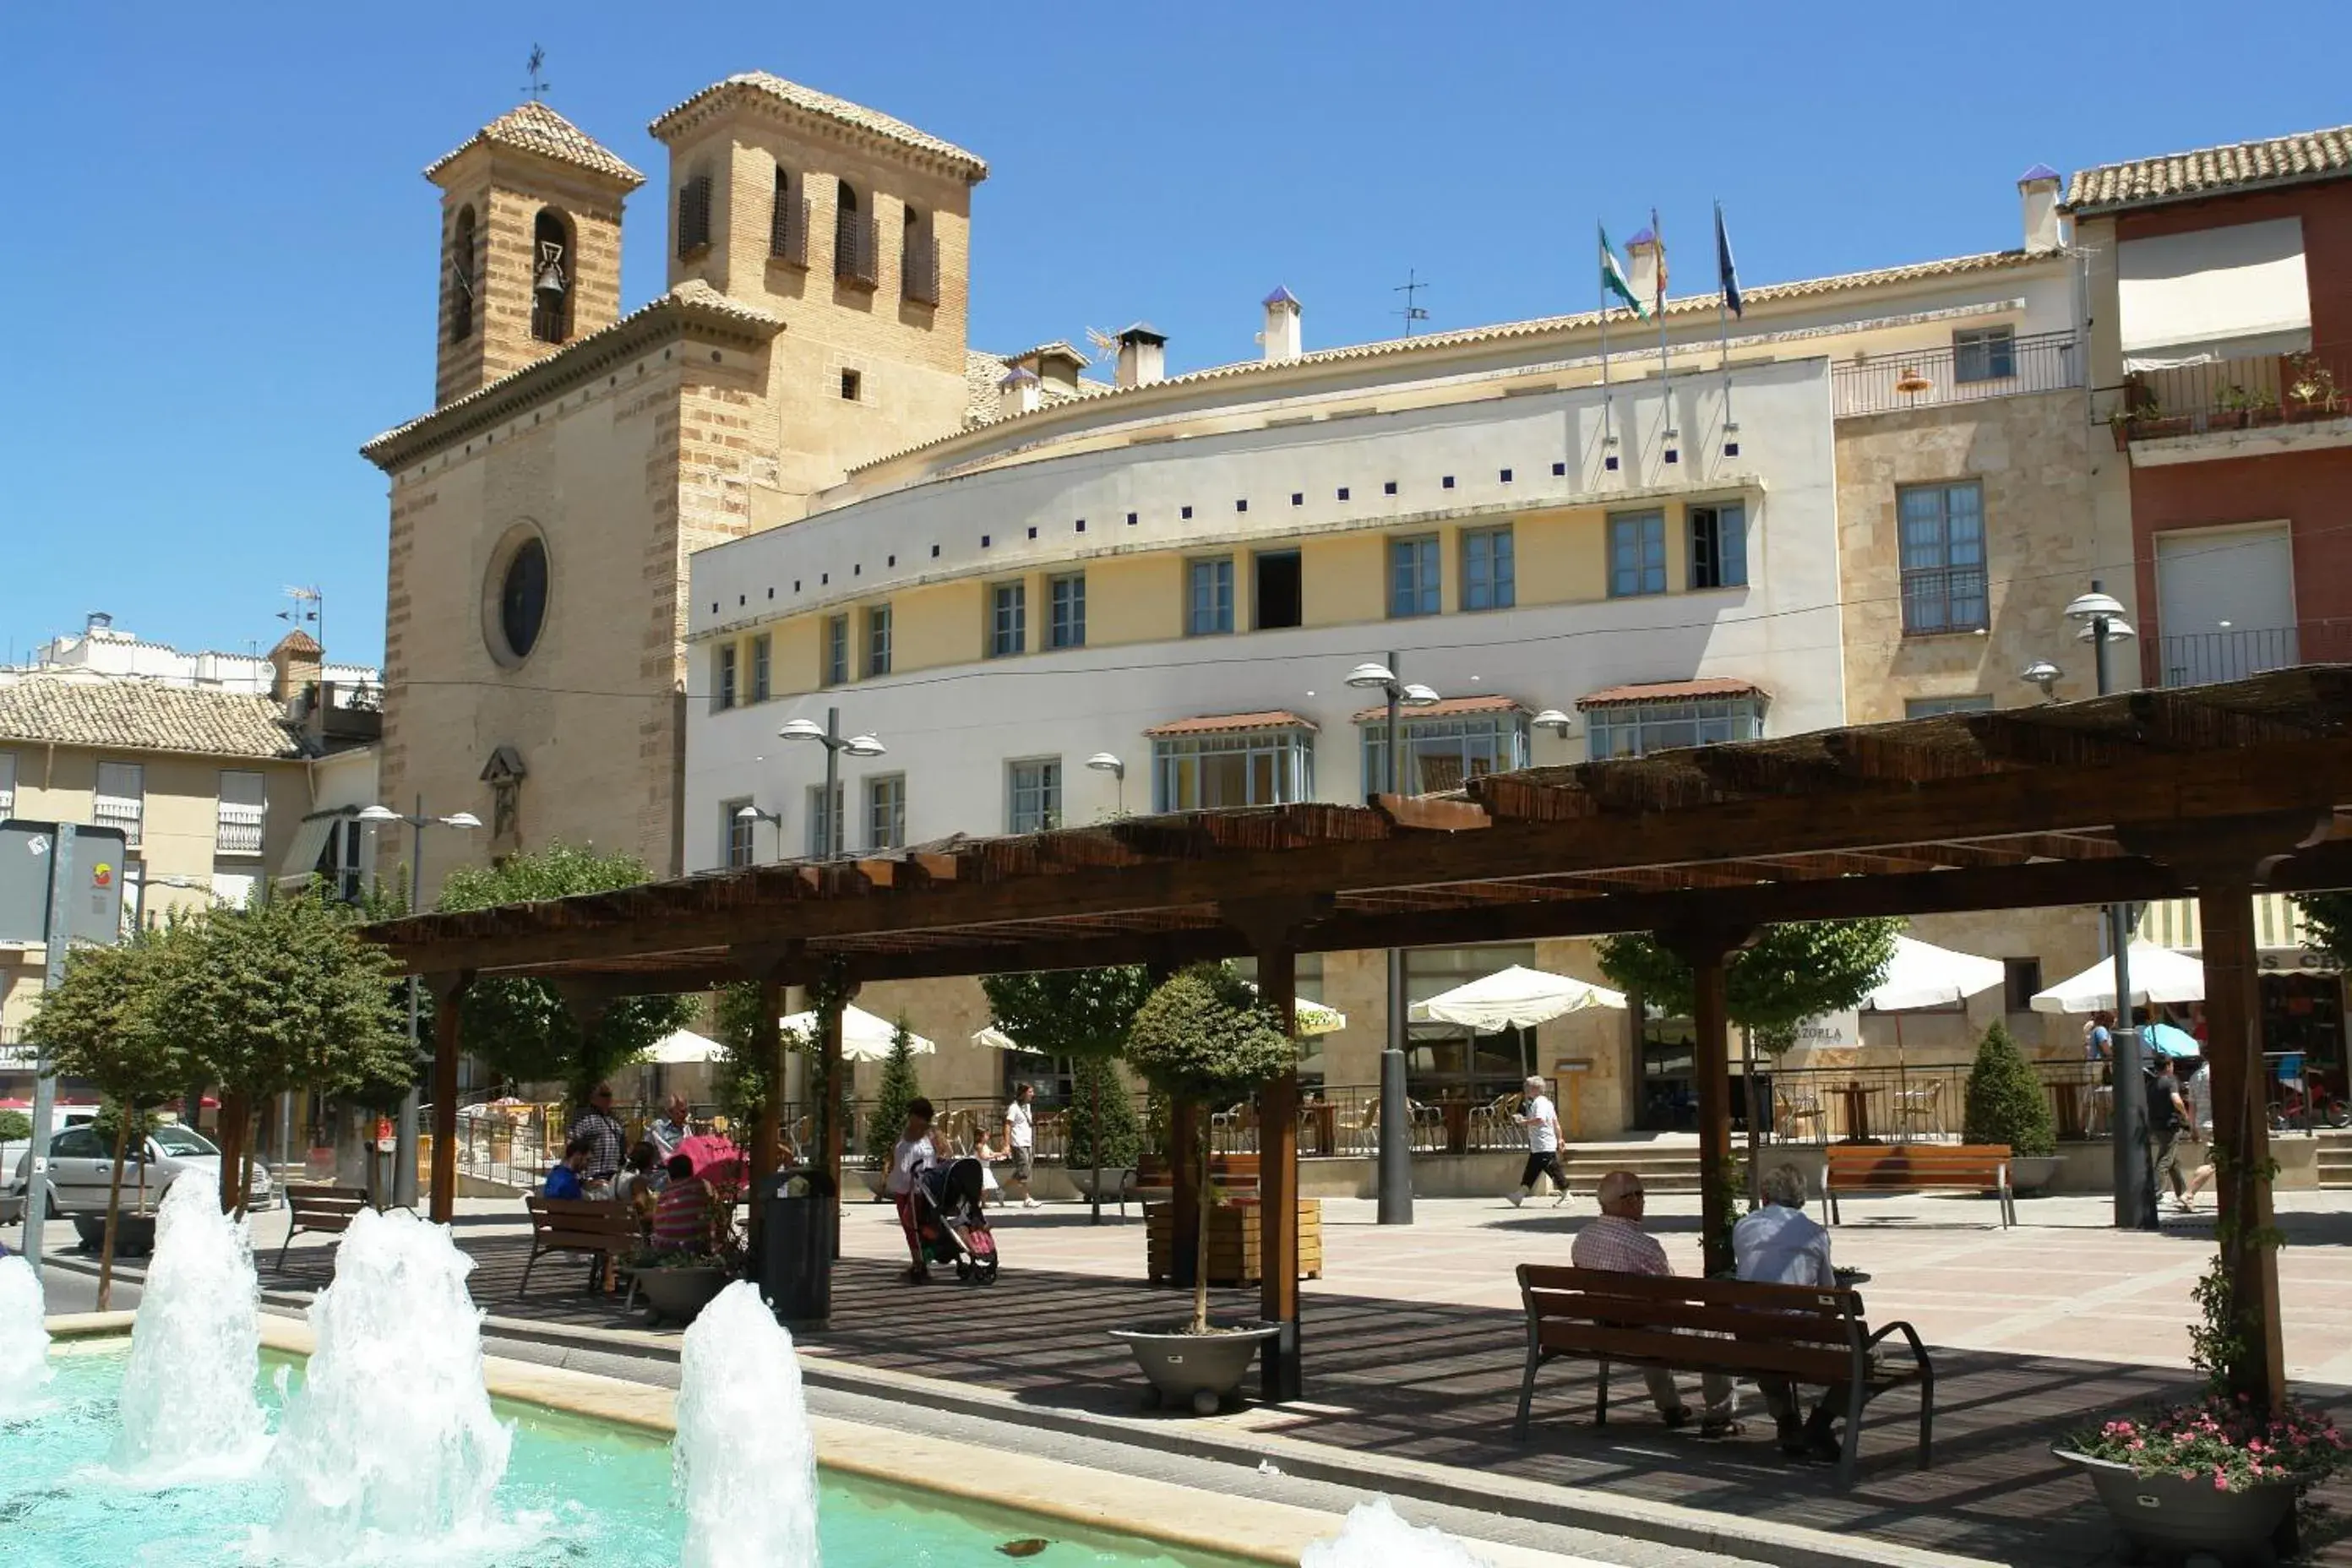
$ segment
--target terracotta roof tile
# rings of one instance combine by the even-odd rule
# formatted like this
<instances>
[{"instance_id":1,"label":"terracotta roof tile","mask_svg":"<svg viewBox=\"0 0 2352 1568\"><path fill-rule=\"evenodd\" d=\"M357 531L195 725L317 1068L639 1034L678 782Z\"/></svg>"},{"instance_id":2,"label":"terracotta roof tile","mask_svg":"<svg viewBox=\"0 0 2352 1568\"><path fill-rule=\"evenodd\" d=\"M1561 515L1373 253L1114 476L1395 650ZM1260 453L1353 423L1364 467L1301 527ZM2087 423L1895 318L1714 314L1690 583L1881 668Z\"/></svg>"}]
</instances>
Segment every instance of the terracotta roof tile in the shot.
<instances>
[{"instance_id":1,"label":"terracotta roof tile","mask_svg":"<svg viewBox=\"0 0 2352 1568\"><path fill-rule=\"evenodd\" d=\"M2077 213L2103 213L2219 194L2352 174L2352 126L2344 126L2103 165L2074 174L2064 205Z\"/></svg>"},{"instance_id":2,"label":"terracotta roof tile","mask_svg":"<svg viewBox=\"0 0 2352 1568\"><path fill-rule=\"evenodd\" d=\"M645 176L544 103L530 100L491 121L457 148L428 165L424 172L428 180L476 144L499 144L581 167L632 187L642 184Z\"/></svg>"},{"instance_id":3,"label":"terracotta roof tile","mask_svg":"<svg viewBox=\"0 0 2352 1568\"><path fill-rule=\"evenodd\" d=\"M1751 681L1732 678L1706 678L1693 679L1622 685L1597 690L1579 700L1577 706L1581 710L1597 707L1652 701L1668 701L1738 696L1769 696Z\"/></svg>"},{"instance_id":4,"label":"terracotta roof tile","mask_svg":"<svg viewBox=\"0 0 2352 1568\"><path fill-rule=\"evenodd\" d=\"M299 731L278 703L264 696L124 680L30 675L0 687L0 742L16 742L251 759L296 759L309 754Z\"/></svg>"},{"instance_id":5,"label":"terracotta roof tile","mask_svg":"<svg viewBox=\"0 0 2352 1568\"><path fill-rule=\"evenodd\" d=\"M965 428L992 424L1002 416L998 388L1013 361L1021 356L1004 356L968 349L966 358L967 401ZM1082 399L1106 395L1117 389L1109 384L1080 378L1076 395L1059 391L1053 384L1040 382L1043 406L1054 407Z\"/></svg>"},{"instance_id":6,"label":"terracotta roof tile","mask_svg":"<svg viewBox=\"0 0 2352 1568\"><path fill-rule=\"evenodd\" d=\"M1146 729L1142 733L1152 738L1198 734L1234 732L1267 729L1303 729L1311 732L1318 728L1314 722L1288 710L1265 710L1259 711L1190 718Z\"/></svg>"},{"instance_id":7,"label":"terracotta roof tile","mask_svg":"<svg viewBox=\"0 0 2352 1568\"><path fill-rule=\"evenodd\" d=\"M735 74L695 94L657 117L647 128L654 136L666 139L668 131L680 118L716 97L732 90L746 89L762 93L801 110L856 129L946 161L972 184L986 179L989 165L978 155L881 112L763 71Z\"/></svg>"},{"instance_id":8,"label":"terracotta roof tile","mask_svg":"<svg viewBox=\"0 0 2352 1568\"><path fill-rule=\"evenodd\" d=\"M1444 699L1433 705L1403 709L1404 719L1414 721L1483 712L1528 711L1524 704L1507 696L1494 695ZM1387 708L1383 705L1358 710L1351 718L1359 724L1385 718Z\"/></svg>"}]
</instances>

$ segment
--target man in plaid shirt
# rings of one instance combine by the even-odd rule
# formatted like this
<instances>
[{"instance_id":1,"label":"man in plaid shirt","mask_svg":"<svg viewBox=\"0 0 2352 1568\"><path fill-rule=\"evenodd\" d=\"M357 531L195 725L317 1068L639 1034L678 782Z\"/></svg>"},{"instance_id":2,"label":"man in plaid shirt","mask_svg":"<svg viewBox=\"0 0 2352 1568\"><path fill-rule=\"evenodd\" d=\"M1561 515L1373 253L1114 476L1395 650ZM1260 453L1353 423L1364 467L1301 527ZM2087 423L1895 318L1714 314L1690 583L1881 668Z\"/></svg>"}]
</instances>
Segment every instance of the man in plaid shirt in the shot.
<instances>
[{"instance_id":1,"label":"man in plaid shirt","mask_svg":"<svg viewBox=\"0 0 2352 1568\"><path fill-rule=\"evenodd\" d=\"M1604 1175L1596 1191L1601 1215L1578 1231L1571 1250L1571 1264L1579 1268L1663 1276L1674 1273L1661 1244L1640 1227L1646 1200L1639 1175L1622 1169ZM1711 1372L1701 1374L1705 1405L1698 1436L1710 1438L1738 1436L1736 1384L1727 1375ZM1679 1395L1673 1373L1653 1367L1643 1371L1644 1384L1669 1429L1687 1425L1691 1413Z\"/></svg>"},{"instance_id":2,"label":"man in plaid shirt","mask_svg":"<svg viewBox=\"0 0 2352 1568\"><path fill-rule=\"evenodd\" d=\"M614 1113L614 1092L609 1082L596 1085L590 1105L567 1131L570 1140L588 1140L591 1147L584 1175L591 1182L611 1182L622 1164L625 1153L623 1125Z\"/></svg>"}]
</instances>

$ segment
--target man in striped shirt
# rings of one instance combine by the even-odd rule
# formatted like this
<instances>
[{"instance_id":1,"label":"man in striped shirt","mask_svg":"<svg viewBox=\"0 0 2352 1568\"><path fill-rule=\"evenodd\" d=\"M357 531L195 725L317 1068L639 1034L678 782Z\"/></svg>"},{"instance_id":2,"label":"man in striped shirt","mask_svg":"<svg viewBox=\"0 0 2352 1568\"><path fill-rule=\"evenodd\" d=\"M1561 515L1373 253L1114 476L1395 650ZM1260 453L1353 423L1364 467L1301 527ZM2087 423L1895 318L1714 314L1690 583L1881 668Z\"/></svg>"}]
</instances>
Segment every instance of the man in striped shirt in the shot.
<instances>
[{"instance_id":1,"label":"man in striped shirt","mask_svg":"<svg viewBox=\"0 0 2352 1568\"><path fill-rule=\"evenodd\" d=\"M1579 1230L1571 1248L1571 1264L1579 1268L1663 1276L1674 1273L1661 1244L1641 1228L1646 1199L1639 1174L1621 1169L1604 1175L1596 1191L1601 1215ZM1738 1436L1736 1384L1727 1375L1712 1372L1701 1374L1704 1408L1698 1435L1708 1439ZM1691 1413L1679 1395L1673 1373L1652 1367L1643 1371L1645 1385L1669 1429L1687 1425Z\"/></svg>"}]
</instances>

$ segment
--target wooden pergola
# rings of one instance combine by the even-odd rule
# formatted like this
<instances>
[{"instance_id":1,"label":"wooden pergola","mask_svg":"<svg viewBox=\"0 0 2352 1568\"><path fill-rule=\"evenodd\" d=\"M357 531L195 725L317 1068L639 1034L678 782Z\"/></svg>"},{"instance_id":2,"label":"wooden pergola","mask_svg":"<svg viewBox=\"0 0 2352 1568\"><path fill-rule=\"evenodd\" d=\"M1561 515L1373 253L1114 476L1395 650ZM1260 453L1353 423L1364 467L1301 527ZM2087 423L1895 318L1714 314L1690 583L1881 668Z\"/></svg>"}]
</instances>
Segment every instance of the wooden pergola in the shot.
<instances>
[{"instance_id":1,"label":"wooden pergola","mask_svg":"<svg viewBox=\"0 0 2352 1568\"><path fill-rule=\"evenodd\" d=\"M2217 1138L2231 1150L2221 1176L2226 1248L2244 1302L2256 1318L2254 1388L2278 1396L2282 1365L2270 1209L2253 893L2352 885L2352 666L2309 666L2221 685L1858 727L1477 778L1454 794L1140 817L1012 837L953 840L902 851L736 868L593 895L380 922L367 932L450 1003L478 976L545 979L586 1019L622 996L754 982L764 991L762 1049L781 1064L775 1026L786 984L819 983L836 992L867 982L1255 955L1265 998L1291 1014L1297 954L1652 931L1693 964L1702 1168L1720 1172L1731 1152L1724 960L1764 923L1820 919L2200 899ZM1268 1396L1296 1397L1300 1377L1297 1278L1297 1082L1293 1076L1262 1091L1263 1313L1287 1331L1267 1352ZM432 1213L446 1220L455 1189L456 1102L436 1095ZM459 1007L436 1008L437 1082L452 1083L462 1046ZM1707 1181L1705 1231L1715 1267L1734 1190ZM1179 1241L1197 1222L1197 1173L1179 1171ZM772 1116L754 1147L759 1169L772 1169L778 1143ZM838 1024L820 1042L828 1083L838 1083ZM843 1130L835 1123L821 1156L838 1183Z\"/></svg>"}]
</instances>

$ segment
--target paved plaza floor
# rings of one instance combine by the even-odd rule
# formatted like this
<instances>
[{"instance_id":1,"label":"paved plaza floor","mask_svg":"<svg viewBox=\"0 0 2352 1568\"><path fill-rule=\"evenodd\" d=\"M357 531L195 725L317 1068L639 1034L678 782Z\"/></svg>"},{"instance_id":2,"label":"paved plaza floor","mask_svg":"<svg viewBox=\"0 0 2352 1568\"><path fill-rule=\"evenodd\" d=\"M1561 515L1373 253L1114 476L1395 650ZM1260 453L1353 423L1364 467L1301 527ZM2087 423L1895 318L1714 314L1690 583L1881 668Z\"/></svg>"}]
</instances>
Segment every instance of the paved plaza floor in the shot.
<instances>
[{"instance_id":1,"label":"paved plaza floor","mask_svg":"<svg viewBox=\"0 0 2352 1568\"><path fill-rule=\"evenodd\" d=\"M1565 1261L1576 1230L1595 1213L1589 1197L1514 1209L1499 1200L1423 1200L1412 1227L1379 1226L1370 1201L1324 1204L1325 1276L1305 1286L1306 1401L1218 1418L1219 1431L1311 1443L1320 1451L1434 1463L1494 1483L1544 1482L2018 1564L2089 1564L2107 1560L2110 1534L2084 1484L2048 1454L2054 1438L2108 1412L2195 1391L2187 1359L2191 1287L2212 1256L2212 1214L2171 1217L2157 1234L2112 1231L2105 1199L2058 1197L2021 1201L2019 1226L2004 1232L1989 1200L1892 1196L1850 1203L1833 1240L1838 1262L1870 1273L1863 1291L1873 1324L1907 1318L1934 1349L1938 1378L1934 1468L1916 1468L1916 1398L1902 1391L1877 1401L1866 1417L1860 1482L1842 1493L1826 1472L1785 1462L1750 1390L1743 1438L1709 1444L1664 1430L1634 1384L1621 1379L1607 1427L1593 1426L1591 1369L1558 1363L1545 1372L1535 1436L1522 1447L1508 1436L1525 1342L1512 1269L1520 1261ZM991 1289L903 1283L904 1249L887 1205L846 1205L832 1325L802 1337L811 1357L994 1393L1045 1425L1060 1414L1172 1432L1174 1418L1141 1413L1133 1365L1106 1329L1177 1317L1181 1299L1142 1282L1143 1227L1137 1210L1094 1226L1079 1204L998 1215L1003 1277ZM2289 1371L2311 1398L2352 1410L2352 1194L2281 1194L2282 1274ZM458 1239L478 1263L474 1293L488 1312L569 1331L602 1331L647 1355L674 1354L674 1333L642 1334L642 1321L583 1289L583 1266L551 1258L518 1294L529 1232L513 1200L461 1203ZM283 1215L265 1213L255 1221L266 1289L291 1300L329 1277L331 1238L298 1237L282 1272L273 1262ZM1679 1268L1697 1265L1697 1202L1664 1196L1648 1220ZM2352 1565L2352 1542L2329 1525L2314 1560ZM1217 1291L1220 1315L1251 1315L1255 1292ZM2326 1500L2352 1514L2352 1488L2337 1485Z\"/></svg>"}]
</instances>

